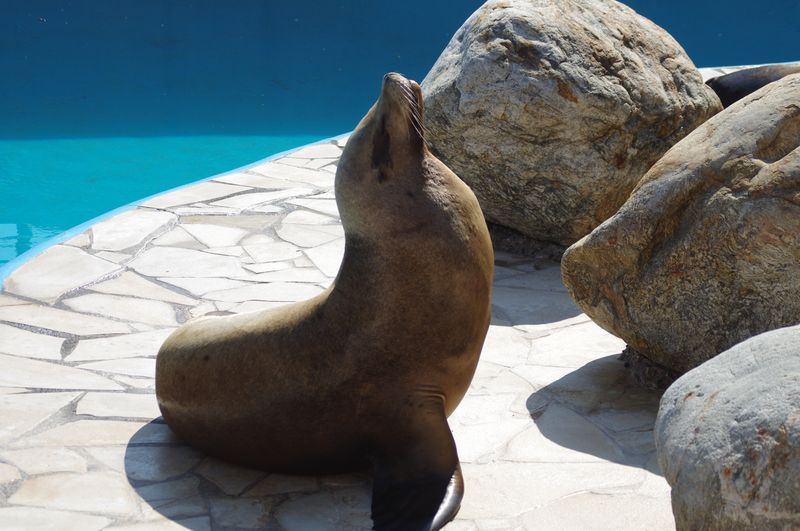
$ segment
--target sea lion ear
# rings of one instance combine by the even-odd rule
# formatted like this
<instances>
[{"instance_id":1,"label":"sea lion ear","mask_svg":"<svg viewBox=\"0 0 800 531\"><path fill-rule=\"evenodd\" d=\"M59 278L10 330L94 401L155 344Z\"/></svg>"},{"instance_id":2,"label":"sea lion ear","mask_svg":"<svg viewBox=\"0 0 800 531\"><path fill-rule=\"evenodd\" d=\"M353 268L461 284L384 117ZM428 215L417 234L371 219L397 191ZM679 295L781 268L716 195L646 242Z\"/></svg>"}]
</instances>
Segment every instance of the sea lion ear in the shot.
<instances>
[{"instance_id":1,"label":"sea lion ear","mask_svg":"<svg viewBox=\"0 0 800 531\"><path fill-rule=\"evenodd\" d=\"M378 171L378 179L380 183L387 179L388 173L391 168L392 164L390 145L390 136L386 126L385 120L381 118L373 135L372 163L372 167Z\"/></svg>"}]
</instances>

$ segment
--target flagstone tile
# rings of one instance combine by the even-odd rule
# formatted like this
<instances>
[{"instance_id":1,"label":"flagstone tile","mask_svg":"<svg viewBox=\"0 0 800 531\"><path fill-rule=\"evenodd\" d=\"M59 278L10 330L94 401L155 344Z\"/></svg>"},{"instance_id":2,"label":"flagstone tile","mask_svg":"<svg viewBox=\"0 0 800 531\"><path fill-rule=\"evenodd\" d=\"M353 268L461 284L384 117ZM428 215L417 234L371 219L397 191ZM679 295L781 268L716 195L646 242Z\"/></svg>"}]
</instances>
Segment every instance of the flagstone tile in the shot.
<instances>
[{"instance_id":1,"label":"flagstone tile","mask_svg":"<svg viewBox=\"0 0 800 531\"><path fill-rule=\"evenodd\" d=\"M0 324L0 353L10 354L24 357L55 360L61 360L61 349L64 339L32 332L19 328L7 325Z\"/></svg>"},{"instance_id":2,"label":"flagstone tile","mask_svg":"<svg viewBox=\"0 0 800 531\"><path fill-rule=\"evenodd\" d=\"M90 290L102 293L116 295L123 295L169 302L184 305L196 305L198 301L151 282L132 272L126 271L118 277L90 286Z\"/></svg>"},{"instance_id":3,"label":"flagstone tile","mask_svg":"<svg viewBox=\"0 0 800 531\"><path fill-rule=\"evenodd\" d=\"M344 240L340 239L322 245L317 247L305 250L304 253L319 270L328 277L335 277L338 272L344 253Z\"/></svg>"},{"instance_id":4,"label":"flagstone tile","mask_svg":"<svg viewBox=\"0 0 800 531\"><path fill-rule=\"evenodd\" d=\"M253 282L294 282L315 283L328 282L329 278L324 275L317 269L308 267L302 268L293 267L289 269L283 269L275 271L269 271L262 273L257 273L239 278L242 280L247 280Z\"/></svg>"},{"instance_id":5,"label":"flagstone tile","mask_svg":"<svg viewBox=\"0 0 800 531\"><path fill-rule=\"evenodd\" d=\"M312 160L307 158L298 158L290 156L286 156L276 160L275 162L281 164L287 165L295 167L304 167Z\"/></svg>"},{"instance_id":6,"label":"flagstone tile","mask_svg":"<svg viewBox=\"0 0 800 531\"><path fill-rule=\"evenodd\" d=\"M122 389L119 385L106 378L91 372L59 364L0 354L0 385L10 387L21 387L39 389L69 390L74 389L112 390Z\"/></svg>"},{"instance_id":7,"label":"flagstone tile","mask_svg":"<svg viewBox=\"0 0 800 531\"><path fill-rule=\"evenodd\" d=\"M606 494L584 492L563 498L525 513L522 518L526 529L551 529L591 531L605 531L610 529L629 530L673 531L675 526L668 495L656 498L632 494L626 494L610 496Z\"/></svg>"},{"instance_id":8,"label":"flagstone tile","mask_svg":"<svg viewBox=\"0 0 800 531\"><path fill-rule=\"evenodd\" d=\"M160 326L177 326L175 310L170 304L161 301L146 299L139 299L125 296L102 294L89 294L63 300L64 304L74 310L81 312L101 315L123 320L127 320Z\"/></svg>"},{"instance_id":9,"label":"flagstone tile","mask_svg":"<svg viewBox=\"0 0 800 531\"><path fill-rule=\"evenodd\" d=\"M147 250L129 263L128 266L142 275L154 277L192 277L196 278L215 277L227 277L239 275L243 271L236 258L227 256L215 255L195 250L170 247L154 247Z\"/></svg>"},{"instance_id":10,"label":"flagstone tile","mask_svg":"<svg viewBox=\"0 0 800 531\"><path fill-rule=\"evenodd\" d=\"M296 187L297 183L292 181L267 177L242 172L238 172L215 177L212 181L240 185L254 188L258 188L274 190L292 188Z\"/></svg>"},{"instance_id":11,"label":"flagstone tile","mask_svg":"<svg viewBox=\"0 0 800 531\"><path fill-rule=\"evenodd\" d=\"M6 294L0 293L0 306L9 306L29 304L31 302L25 300L10 296Z\"/></svg>"},{"instance_id":12,"label":"flagstone tile","mask_svg":"<svg viewBox=\"0 0 800 531\"><path fill-rule=\"evenodd\" d=\"M155 381L153 378L131 377L122 376L118 375L114 375L113 378L116 381L130 386L137 389L142 389L155 390Z\"/></svg>"},{"instance_id":13,"label":"flagstone tile","mask_svg":"<svg viewBox=\"0 0 800 531\"><path fill-rule=\"evenodd\" d=\"M130 260L133 256L132 254L116 252L108 251L100 251L95 253L95 256L114 263L118 264L122 264Z\"/></svg>"},{"instance_id":14,"label":"flagstone tile","mask_svg":"<svg viewBox=\"0 0 800 531\"><path fill-rule=\"evenodd\" d=\"M249 168L247 172L274 178L309 184L318 187L333 187L334 181L334 176L325 172L304 168L297 168L273 162L267 162Z\"/></svg>"},{"instance_id":15,"label":"flagstone tile","mask_svg":"<svg viewBox=\"0 0 800 531\"><path fill-rule=\"evenodd\" d=\"M290 199L286 201L287 203L303 207L320 213L338 218L339 214L337 204L335 200L331 199L305 198L298 198L294 199Z\"/></svg>"},{"instance_id":16,"label":"flagstone tile","mask_svg":"<svg viewBox=\"0 0 800 531\"><path fill-rule=\"evenodd\" d=\"M0 451L0 457L14 464L28 475L49 474L59 472L67 472L84 473L88 469L85 459L77 453L66 448L29 448L31 449Z\"/></svg>"},{"instance_id":17,"label":"flagstone tile","mask_svg":"<svg viewBox=\"0 0 800 531\"><path fill-rule=\"evenodd\" d=\"M524 465L516 463L493 462L479 465L461 464L465 479L469 486L466 490L459 517L465 519L505 518L511 515L516 515L572 495L604 489L627 487L632 488L642 482L645 472L638 468L621 466L606 462L588 463L528 463Z\"/></svg>"},{"instance_id":18,"label":"flagstone tile","mask_svg":"<svg viewBox=\"0 0 800 531\"><path fill-rule=\"evenodd\" d=\"M156 520L144 522L107 527L105 531L184 531L188 530L195 531L211 531L211 523L207 516L177 520L168 519L163 517Z\"/></svg>"},{"instance_id":19,"label":"flagstone tile","mask_svg":"<svg viewBox=\"0 0 800 531\"><path fill-rule=\"evenodd\" d=\"M311 492L318 491L320 487L318 479L313 476L270 474L242 495L250 497L259 497L298 492Z\"/></svg>"},{"instance_id":20,"label":"flagstone tile","mask_svg":"<svg viewBox=\"0 0 800 531\"><path fill-rule=\"evenodd\" d=\"M0 321L12 322L77 335L90 335L120 333L127 333L132 331L130 325L102 318L44 306L34 305L22 305L9 307L0 307Z\"/></svg>"},{"instance_id":21,"label":"flagstone tile","mask_svg":"<svg viewBox=\"0 0 800 531\"><path fill-rule=\"evenodd\" d=\"M274 243L269 243L248 245L244 245L245 251L252 257L255 262L276 262L295 259L301 256L301 250L290 243L282 242L276 242ZM232 277L237 275L228 275Z\"/></svg>"},{"instance_id":22,"label":"flagstone tile","mask_svg":"<svg viewBox=\"0 0 800 531\"><path fill-rule=\"evenodd\" d=\"M158 505L158 513L163 515L168 518L183 518L200 515L205 515L209 512L207 500L199 495L186 498L167 502ZM193 526L196 519L177 520L177 522L182 523L194 531L198 531L205 528ZM210 529L210 519L206 517L203 518L208 525L207 529Z\"/></svg>"},{"instance_id":23,"label":"flagstone tile","mask_svg":"<svg viewBox=\"0 0 800 531\"><path fill-rule=\"evenodd\" d=\"M290 157L301 158L315 159L320 158L339 158L343 150L333 143L319 143L305 146L290 153Z\"/></svg>"},{"instance_id":24,"label":"flagstone tile","mask_svg":"<svg viewBox=\"0 0 800 531\"><path fill-rule=\"evenodd\" d=\"M249 284L243 281L226 278L202 278L180 277L166 278L159 278L160 281L167 283L172 284L190 292L197 297L202 297L209 292L241 287ZM241 270L237 276L242 275L246 275L247 271Z\"/></svg>"},{"instance_id":25,"label":"flagstone tile","mask_svg":"<svg viewBox=\"0 0 800 531\"><path fill-rule=\"evenodd\" d=\"M317 159L313 159L308 162L304 167L315 169L320 169L336 163L338 160L338 158L319 158Z\"/></svg>"},{"instance_id":26,"label":"flagstone tile","mask_svg":"<svg viewBox=\"0 0 800 531\"><path fill-rule=\"evenodd\" d=\"M510 327L491 325L485 339L482 355L482 359L491 362L508 367L511 367L526 362L528 358L531 347L531 343L522 332Z\"/></svg>"},{"instance_id":27,"label":"flagstone tile","mask_svg":"<svg viewBox=\"0 0 800 531\"><path fill-rule=\"evenodd\" d=\"M190 314L195 318L203 316L213 312L218 312L219 308L212 302L207 301L190 310Z\"/></svg>"},{"instance_id":28,"label":"flagstone tile","mask_svg":"<svg viewBox=\"0 0 800 531\"><path fill-rule=\"evenodd\" d=\"M537 418L536 422L509 442L502 459L506 461L533 462L573 462L603 461L624 462L625 455L612 439L594 424L571 409L558 404L552 404L547 407L542 415Z\"/></svg>"},{"instance_id":29,"label":"flagstone tile","mask_svg":"<svg viewBox=\"0 0 800 531\"><path fill-rule=\"evenodd\" d=\"M87 284L120 269L119 265L95 257L77 248L56 244L14 271L5 281L4 288L9 293L43 301L49 303L55 302L62 294Z\"/></svg>"},{"instance_id":30,"label":"flagstone tile","mask_svg":"<svg viewBox=\"0 0 800 531\"><path fill-rule=\"evenodd\" d=\"M528 363L538 365L564 366L578 368L598 358L609 355L621 353L625 348L625 342L603 330L597 325L591 321L555 331L545 337L534 339L531 348Z\"/></svg>"},{"instance_id":31,"label":"flagstone tile","mask_svg":"<svg viewBox=\"0 0 800 531\"><path fill-rule=\"evenodd\" d=\"M494 285L502 287L523 288L533 290L542 290L566 293L567 291L561 278L560 267L555 265L528 273L521 273L513 274L497 280Z\"/></svg>"},{"instance_id":32,"label":"flagstone tile","mask_svg":"<svg viewBox=\"0 0 800 531\"><path fill-rule=\"evenodd\" d=\"M233 313L246 313L260 311L270 310L284 306L288 304L287 302L250 301L246 301L233 307L229 310Z\"/></svg>"},{"instance_id":33,"label":"flagstone tile","mask_svg":"<svg viewBox=\"0 0 800 531\"><path fill-rule=\"evenodd\" d=\"M260 479L265 476L264 472L254 469L237 466L214 458L208 457L195 469L195 473L200 475L215 484L223 493L236 496L241 494L244 490L253 485Z\"/></svg>"},{"instance_id":34,"label":"flagstone tile","mask_svg":"<svg viewBox=\"0 0 800 531\"><path fill-rule=\"evenodd\" d=\"M154 394L110 393L89 392L78 403L76 413L80 415L88 415L98 417L113 417L138 418L150 420L159 417L161 414Z\"/></svg>"},{"instance_id":35,"label":"flagstone tile","mask_svg":"<svg viewBox=\"0 0 800 531\"><path fill-rule=\"evenodd\" d=\"M179 225L162 235L152 240L151 244L158 246L168 246L192 249L203 249L206 247L198 241L181 226Z\"/></svg>"},{"instance_id":36,"label":"flagstone tile","mask_svg":"<svg viewBox=\"0 0 800 531\"><path fill-rule=\"evenodd\" d=\"M137 492L143 499L154 502L168 500L176 500L200 496L200 479L194 476L185 477L185 478L157 483L138 488ZM158 506L162 507L164 503L159 503ZM200 514L196 512L192 514Z\"/></svg>"},{"instance_id":37,"label":"flagstone tile","mask_svg":"<svg viewBox=\"0 0 800 531\"><path fill-rule=\"evenodd\" d=\"M27 394L0 395L0 444L4 444L26 433L39 425L76 399L80 395L76 393L25 393Z\"/></svg>"},{"instance_id":38,"label":"flagstone tile","mask_svg":"<svg viewBox=\"0 0 800 531\"><path fill-rule=\"evenodd\" d=\"M259 205L297 196L308 195L314 192L312 188L294 188L269 192L257 192L238 195L214 202L212 205L232 208L237 209L246 209Z\"/></svg>"},{"instance_id":39,"label":"flagstone tile","mask_svg":"<svg viewBox=\"0 0 800 531\"><path fill-rule=\"evenodd\" d=\"M275 510L277 520L284 529L311 531L323 531L333 529L346 529L354 531L364 531L372 529L372 522L370 516L370 492L366 485L359 488L346 488L294 496L279 506Z\"/></svg>"},{"instance_id":40,"label":"flagstone tile","mask_svg":"<svg viewBox=\"0 0 800 531\"><path fill-rule=\"evenodd\" d=\"M280 302L294 302L308 299L322 293L323 289L317 286L304 283L274 282L272 283L260 284L212 292L205 295L206 299L231 302L241 302L257 300Z\"/></svg>"},{"instance_id":41,"label":"flagstone tile","mask_svg":"<svg viewBox=\"0 0 800 531\"><path fill-rule=\"evenodd\" d=\"M244 269L257 274L284 270L295 267L293 263L286 261L282 262L269 262L253 264L243 265Z\"/></svg>"},{"instance_id":42,"label":"flagstone tile","mask_svg":"<svg viewBox=\"0 0 800 531\"><path fill-rule=\"evenodd\" d=\"M111 522L108 518L78 513L52 510L33 507L0 507L0 529L7 531L63 531L67 530L84 531L98 531L104 528Z\"/></svg>"},{"instance_id":43,"label":"flagstone tile","mask_svg":"<svg viewBox=\"0 0 800 531\"><path fill-rule=\"evenodd\" d=\"M582 313L566 293L544 291L519 288L502 287L494 286L493 291L492 303L497 307L516 325L522 325L548 323L577 316Z\"/></svg>"},{"instance_id":44,"label":"flagstone tile","mask_svg":"<svg viewBox=\"0 0 800 531\"><path fill-rule=\"evenodd\" d=\"M170 328L145 332L121 335L112 337L80 340L72 352L66 357L65 361L72 362L105 360L138 357L155 357L161 345L174 330Z\"/></svg>"},{"instance_id":45,"label":"flagstone tile","mask_svg":"<svg viewBox=\"0 0 800 531\"><path fill-rule=\"evenodd\" d=\"M88 232L82 232L66 241L62 244L75 247L79 247L84 248L89 246L91 242L90 236Z\"/></svg>"},{"instance_id":46,"label":"flagstone tile","mask_svg":"<svg viewBox=\"0 0 800 531\"><path fill-rule=\"evenodd\" d=\"M182 475L198 464L203 458L201 453L187 446L144 445L146 446L119 446L97 447L87 450L93 457L112 470L124 472L129 479L145 481L164 481Z\"/></svg>"},{"instance_id":47,"label":"flagstone tile","mask_svg":"<svg viewBox=\"0 0 800 531\"><path fill-rule=\"evenodd\" d=\"M241 209L221 206L214 206L201 203L190 204L192 205L172 207L169 209L181 218L190 217L200 217L204 216L209 217L221 217L236 215L241 213Z\"/></svg>"},{"instance_id":48,"label":"flagstone tile","mask_svg":"<svg viewBox=\"0 0 800 531\"><path fill-rule=\"evenodd\" d=\"M275 243L279 241L277 239L262 233L258 233L254 234L251 234L247 236L241 241L241 245L255 245Z\"/></svg>"},{"instance_id":49,"label":"flagstone tile","mask_svg":"<svg viewBox=\"0 0 800 531\"><path fill-rule=\"evenodd\" d=\"M14 466L4 463L0 463L0 487L5 485L23 479L18 469Z\"/></svg>"},{"instance_id":50,"label":"flagstone tile","mask_svg":"<svg viewBox=\"0 0 800 531\"><path fill-rule=\"evenodd\" d=\"M92 226L92 249L103 251L109 251L116 252L139 246L147 239L159 231L164 232L170 224L177 222L176 215L167 212L141 209L133 209L107 219Z\"/></svg>"},{"instance_id":51,"label":"flagstone tile","mask_svg":"<svg viewBox=\"0 0 800 531\"><path fill-rule=\"evenodd\" d=\"M249 190L249 187L219 183L211 181L206 181L159 195L142 203L142 206L153 208L165 208L211 200L228 196L237 193Z\"/></svg>"},{"instance_id":52,"label":"flagstone tile","mask_svg":"<svg viewBox=\"0 0 800 531\"><path fill-rule=\"evenodd\" d=\"M301 225L285 223L275 231L284 240L302 247L315 247L339 238L344 238L344 232L340 225Z\"/></svg>"},{"instance_id":53,"label":"flagstone tile","mask_svg":"<svg viewBox=\"0 0 800 531\"><path fill-rule=\"evenodd\" d=\"M242 256L245 252L242 246L233 246L231 247L218 247L205 249L205 252L220 255L238 257Z\"/></svg>"},{"instance_id":54,"label":"flagstone tile","mask_svg":"<svg viewBox=\"0 0 800 531\"><path fill-rule=\"evenodd\" d=\"M284 217L282 221L283 224L316 225L325 225L338 224L338 219L329 216L300 208L291 212Z\"/></svg>"},{"instance_id":55,"label":"flagstone tile","mask_svg":"<svg viewBox=\"0 0 800 531\"><path fill-rule=\"evenodd\" d=\"M9 504L35 506L56 509L114 515L130 514L137 509L136 497L124 475L110 472L92 472L83 474L62 473L33 477L25 481L9 500Z\"/></svg>"},{"instance_id":56,"label":"flagstone tile","mask_svg":"<svg viewBox=\"0 0 800 531\"><path fill-rule=\"evenodd\" d=\"M215 498L209 500L211 517L216 524L223 527L230 527L238 529L264 529L270 519L270 512L271 504L269 500L246 498Z\"/></svg>"},{"instance_id":57,"label":"flagstone tile","mask_svg":"<svg viewBox=\"0 0 800 531\"><path fill-rule=\"evenodd\" d=\"M84 447L118 445L125 445L131 442L132 437L136 434L136 442L140 444L155 443L169 443L179 441L165 425L153 423L147 424L141 422L113 420L77 420L50 429L18 441L11 446L16 448L23 447Z\"/></svg>"},{"instance_id":58,"label":"flagstone tile","mask_svg":"<svg viewBox=\"0 0 800 531\"><path fill-rule=\"evenodd\" d=\"M0 395L4 395L17 394L28 392L29 390L25 388L16 388L4 387L0 387Z\"/></svg>"},{"instance_id":59,"label":"flagstone tile","mask_svg":"<svg viewBox=\"0 0 800 531\"><path fill-rule=\"evenodd\" d=\"M154 377L155 371L155 359L150 358L146 359L140 358L128 358L124 359L118 359L86 363L78 366L79 368L129 376Z\"/></svg>"},{"instance_id":60,"label":"flagstone tile","mask_svg":"<svg viewBox=\"0 0 800 531\"><path fill-rule=\"evenodd\" d=\"M248 231L238 228L221 225L217 225L210 223L184 223L181 227L196 239L208 247L228 247L237 245L243 237L247 235Z\"/></svg>"}]
</instances>

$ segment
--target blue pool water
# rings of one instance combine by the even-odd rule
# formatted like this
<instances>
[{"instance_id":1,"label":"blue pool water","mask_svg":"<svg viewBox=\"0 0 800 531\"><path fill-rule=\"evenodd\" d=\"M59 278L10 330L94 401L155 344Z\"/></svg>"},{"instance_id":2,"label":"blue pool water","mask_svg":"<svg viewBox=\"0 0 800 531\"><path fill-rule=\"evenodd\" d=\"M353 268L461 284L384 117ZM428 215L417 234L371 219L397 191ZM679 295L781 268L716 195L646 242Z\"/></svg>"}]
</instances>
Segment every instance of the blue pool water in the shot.
<instances>
[{"instance_id":1,"label":"blue pool water","mask_svg":"<svg viewBox=\"0 0 800 531\"><path fill-rule=\"evenodd\" d=\"M163 190L258 160L273 153L350 130L376 96L382 74L392 69L421 80L459 25L483 2L475 0L429 0L425 2L350 0L307 2L188 0L114 0L3 0L0 4L0 264L53 235L118 206ZM633 0L627 3L671 32L699 66L800 60L799 0L762 1L755 12L751 1L733 0L724 4L677 1Z\"/></svg>"}]
</instances>

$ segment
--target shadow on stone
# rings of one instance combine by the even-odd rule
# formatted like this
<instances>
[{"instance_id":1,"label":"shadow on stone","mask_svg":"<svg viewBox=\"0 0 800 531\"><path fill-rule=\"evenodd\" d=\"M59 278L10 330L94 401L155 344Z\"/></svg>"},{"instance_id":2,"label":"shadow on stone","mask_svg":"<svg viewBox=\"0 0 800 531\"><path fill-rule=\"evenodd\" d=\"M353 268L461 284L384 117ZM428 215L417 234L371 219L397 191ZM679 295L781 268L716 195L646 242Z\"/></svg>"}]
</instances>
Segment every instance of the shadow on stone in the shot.
<instances>
[{"instance_id":1,"label":"shadow on stone","mask_svg":"<svg viewBox=\"0 0 800 531\"><path fill-rule=\"evenodd\" d=\"M141 428L129 441L125 452L124 467L128 481L143 500L141 520L156 522L173 521L190 530L201 531L223 528L294 531L338 528L359 530L372 528L369 513L371 484L368 476L361 474L317 477L268 474L263 471L236 466L207 456L183 443L173 435L162 419L158 418Z\"/></svg>"},{"instance_id":2,"label":"shadow on stone","mask_svg":"<svg viewBox=\"0 0 800 531\"><path fill-rule=\"evenodd\" d=\"M617 354L590 362L528 396L526 405L539 431L530 437L542 435L550 444L534 440L528 442L528 452L538 454L539 460L578 461L590 461L596 459L643 468L655 474L662 475L656 462L653 429L662 392L644 389L635 382ZM517 441L521 446L525 441Z\"/></svg>"},{"instance_id":3,"label":"shadow on stone","mask_svg":"<svg viewBox=\"0 0 800 531\"><path fill-rule=\"evenodd\" d=\"M537 265L522 257L504 254L497 254L495 264L495 278L493 284L492 302L493 319L507 322L512 325L538 325L555 323L578 316L583 312L574 304L562 282L558 262L543 262Z\"/></svg>"}]
</instances>

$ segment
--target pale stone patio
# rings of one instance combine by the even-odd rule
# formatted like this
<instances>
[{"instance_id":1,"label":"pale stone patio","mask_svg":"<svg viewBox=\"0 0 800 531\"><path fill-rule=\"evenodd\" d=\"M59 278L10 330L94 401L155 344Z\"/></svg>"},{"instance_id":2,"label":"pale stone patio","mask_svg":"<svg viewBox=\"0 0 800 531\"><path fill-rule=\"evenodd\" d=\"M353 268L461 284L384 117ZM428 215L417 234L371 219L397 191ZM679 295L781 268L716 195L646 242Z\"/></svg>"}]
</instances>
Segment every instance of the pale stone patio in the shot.
<instances>
[{"instance_id":1,"label":"pale stone patio","mask_svg":"<svg viewBox=\"0 0 800 531\"><path fill-rule=\"evenodd\" d=\"M369 529L370 480L368 476L290 477L237 468L206 457L179 442L160 419L154 393L154 362L159 345L175 327L195 316L271 308L318 294L335 277L343 250L343 235L332 190L336 163L345 139L300 148L286 156L161 195L105 221L30 260L8 277L0 294L0 529L115 530L208 529L329 530ZM452 530L550 529L555 530L673 530L668 487L655 462L652 430L660 394L636 387L617 358L625 344L596 326L572 304L561 282L557 263L539 265L523 257L497 252L494 288L494 318L470 393L450 419L465 474L466 496ZM721 73L705 68L706 78Z\"/></svg>"}]
</instances>

